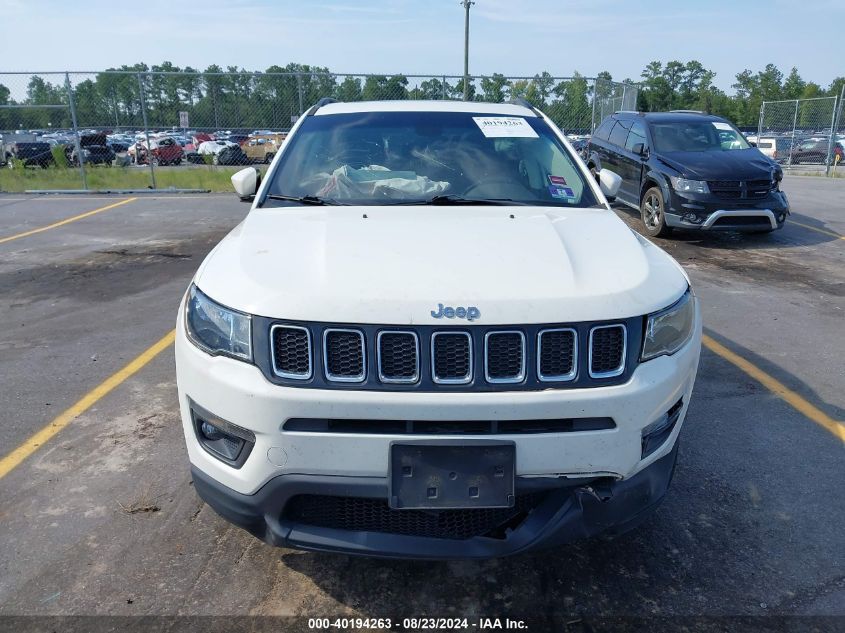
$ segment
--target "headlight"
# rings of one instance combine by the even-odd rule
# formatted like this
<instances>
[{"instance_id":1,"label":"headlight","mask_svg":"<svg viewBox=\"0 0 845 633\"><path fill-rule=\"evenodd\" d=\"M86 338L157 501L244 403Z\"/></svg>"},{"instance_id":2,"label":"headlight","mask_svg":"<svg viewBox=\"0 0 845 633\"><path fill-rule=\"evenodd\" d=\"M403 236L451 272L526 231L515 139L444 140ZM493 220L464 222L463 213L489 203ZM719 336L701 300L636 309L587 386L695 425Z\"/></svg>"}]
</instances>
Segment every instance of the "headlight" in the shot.
<instances>
[{"instance_id":1,"label":"headlight","mask_svg":"<svg viewBox=\"0 0 845 633\"><path fill-rule=\"evenodd\" d=\"M211 300L192 284L186 302L186 330L191 341L209 354L222 354L250 362L252 361L251 345L251 319L249 315L234 311L218 304Z\"/></svg>"},{"instance_id":2,"label":"headlight","mask_svg":"<svg viewBox=\"0 0 845 633\"><path fill-rule=\"evenodd\" d=\"M641 358L642 362L662 355L671 355L680 349L691 337L694 325L695 298L689 288L682 298L670 307L648 316Z\"/></svg>"},{"instance_id":3,"label":"headlight","mask_svg":"<svg viewBox=\"0 0 845 633\"><path fill-rule=\"evenodd\" d=\"M691 180L678 177L669 177L675 191L686 193L695 193L706 194L710 192L706 181Z\"/></svg>"}]
</instances>

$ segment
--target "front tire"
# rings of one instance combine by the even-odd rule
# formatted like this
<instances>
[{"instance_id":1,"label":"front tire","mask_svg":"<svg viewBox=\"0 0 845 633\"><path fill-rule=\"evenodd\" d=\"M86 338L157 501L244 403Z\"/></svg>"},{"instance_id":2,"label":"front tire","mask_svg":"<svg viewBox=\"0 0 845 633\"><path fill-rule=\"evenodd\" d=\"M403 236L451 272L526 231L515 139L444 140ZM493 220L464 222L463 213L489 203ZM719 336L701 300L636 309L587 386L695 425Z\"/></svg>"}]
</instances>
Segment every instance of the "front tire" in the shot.
<instances>
[{"instance_id":1,"label":"front tire","mask_svg":"<svg viewBox=\"0 0 845 633\"><path fill-rule=\"evenodd\" d=\"M661 191L659 187L652 187L646 191L642 199L640 208L641 212L641 216L646 233L652 237L666 237L671 231L671 227L667 226L665 220L665 202Z\"/></svg>"}]
</instances>

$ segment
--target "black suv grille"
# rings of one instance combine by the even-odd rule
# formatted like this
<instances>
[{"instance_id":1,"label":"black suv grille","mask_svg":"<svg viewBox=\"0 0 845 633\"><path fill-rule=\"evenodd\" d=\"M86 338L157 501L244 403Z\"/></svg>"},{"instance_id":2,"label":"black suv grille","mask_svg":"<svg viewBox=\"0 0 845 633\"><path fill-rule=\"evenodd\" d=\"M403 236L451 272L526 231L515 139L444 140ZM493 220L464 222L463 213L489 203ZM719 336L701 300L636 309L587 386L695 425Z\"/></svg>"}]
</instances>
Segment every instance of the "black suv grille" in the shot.
<instances>
[{"instance_id":1,"label":"black suv grille","mask_svg":"<svg viewBox=\"0 0 845 633\"><path fill-rule=\"evenodd\" d=\"M311 376L311 351L310 335L307 329L296 326L274 326L272 330L272 348L274 369L277 374L283 377L305 379Z\"/></svg>"},{"instance_id":2,"label":"black suv grille","mask_svg":"<svg viewBox=\"0 0 845 633\"><path fill-rule=\"evenodd\" d=\"M591 330L590 367L590 374L594 377L611 377L622 373L624 369L626 338L625 327L618 325L600 326Z\"/></svg>"},{"instance_id":3,"label":"black suv grille","mask_svg":"<svg viewBox=\"0 0 845 633\"><path fill-rule=\"evenodd\" d=\"M491 332L486 335L486 377L488 381L515 382L522 380L525 375L525 344L524 335L520 332Z\"/></svg>"},{"instance_id":4,"label":"black suv grille","mask_svg":"<svg viewBox=\"0 0 845 633\"><path fill-rule=\"evenodd\" d=\"M766 197L772 188L772 181L767 179L764 180L734 181L730 180L708 181L709 188L713 195L725 199L761 199Z\"/></svg>"},{"instance_id":5,"label":"black suv grille","mask_svg":"<svg viewBox=\"0 0 845 633\"><path fill-rule=\"evenodd\" d=\"M378 354L379 376L382 381L391 382L416 382L419 377L419 348L417 335L412 332L380 332L378 340Z\"/></svg>"},{"instance_id":6,"label":"black suv grille","mask_svg":"<svg viewBox=\"0 0 845 633\"><path fill-rule=\"evenodd\" d=\"M435 511L415 510L395 510L390 508L386 500L381 499L314 495L299 495L292 497L285 507L284 518L301 524L357 532L376 532L402 535L463 540L478 536L504 536L496 532L507 527L515 527L545 498L545 493L532 493L516 496L514 508L478 509L460 509Z\"/></svg>"},{"instance_id":7,"label":"black suv grille","mask_svg":"<svg viewBox=\"0 0 845 633\"><path fill-rule=\"evenodd\" d=\"M361 381L365 378L364 361L364 338L363 333L357 330L333 329L327 329L324 333L324 347L326 370L326 375L329 380L342 381Z\"/></svg>"},{"instance_id":8,"label":"black suv grille","mask_svg":"<svg viewBox=\"0 0 845 633\"><path fill-rule=\"evenodd\" d=\"M472 356L470 334L463 332L437 332L432 337L433 375L435 382L452 382L456 383L469 382L472 378Z\"/></svg>"}]
</instances>

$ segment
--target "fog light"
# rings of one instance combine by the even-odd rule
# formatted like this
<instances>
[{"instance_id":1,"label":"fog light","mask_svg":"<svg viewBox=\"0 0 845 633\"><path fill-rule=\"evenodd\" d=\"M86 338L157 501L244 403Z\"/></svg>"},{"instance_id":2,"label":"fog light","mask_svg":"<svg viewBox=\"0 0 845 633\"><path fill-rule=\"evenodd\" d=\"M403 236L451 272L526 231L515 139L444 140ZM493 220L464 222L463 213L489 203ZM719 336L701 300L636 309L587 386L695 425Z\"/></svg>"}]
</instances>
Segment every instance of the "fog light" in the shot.
<instances>
[{"instance_id":1,"label":"fog light","mask_svg":"<svg viewBox=\"0 0 845 633\"><path fill-rule=\"evenodd\" d=\"M785 213L781 213L778 217L778 221L781 222L783 222L784 221L786 217Z\"/></svg>"},{"instance_id":2,"label":"fog light","mask_svg":"<svg viewBox=\"0 0 845 633\"><path fill-rule=\"evenodd\" d=\"M225 436L220 429L209 423L204 420L201 425L200 430L204 438L210 441L216 441L221 439Z\"/></svg>"},{"instance_id":3,"label":"fog light","mask_svg":"<svg viewBox=\"0 0 845 633\"><path fill-rule=\"evenodd\" d=\"M682 398L657 420L642 429L642 450L641 457L644 458L654 452L664 444L671 434L675 426L679 419L683 404Z\"/></svg>"},{"instance_id":4,"label":"fog light","mask_svg":"<svg viewBox=\"0 0 845 633\"><path fill-rule=\"evenodd\" d=\"M689 223L697 224L701 222L701 218L693 213L688 213L683 216L683 220Z\"/></svg>"},{"instance_id":5,"label":"fog light","mask_svg":"<svg viewBox=\"0 0 845 633\"><path fill-rule=\"evenodd\" d=\"M255 443L255 437L252 432L229 422L205 410L191 402L190 407L193 424L197 439L202 447L210 454L236 468L240 468L246 460Z\"/></svg>"}]
</instances>

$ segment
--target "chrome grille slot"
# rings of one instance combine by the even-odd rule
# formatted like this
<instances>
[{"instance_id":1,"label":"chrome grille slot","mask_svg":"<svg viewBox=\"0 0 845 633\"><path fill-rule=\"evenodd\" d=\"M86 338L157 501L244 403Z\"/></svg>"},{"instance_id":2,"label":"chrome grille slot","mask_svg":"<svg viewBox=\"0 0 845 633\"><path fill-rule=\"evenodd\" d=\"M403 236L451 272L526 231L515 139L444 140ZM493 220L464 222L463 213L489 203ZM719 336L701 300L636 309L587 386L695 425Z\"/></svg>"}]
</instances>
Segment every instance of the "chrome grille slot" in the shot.
<instances>
[{"instance_id":1,"label":"chrome grille slot","mask_svg":"<svg viewBox=\"0 0 845 633\"><path fill-rule=\"evenodd\" d=\"M383 331L378 333L377 344L377 356L379 380L386 383L415 383L419 378L420 361L419 356L419 340L416 332L402 331Z\"/></svg>"},{"instance_id":2,"label":"chrome grille slot","mask_svg":"<svg viewBox=\"0 0 845 633\"><path fill-rule=\"evenodd\" d=\"M361 382L366 378L365 347L364 333L358 330L337 328L323 330L323 350L325 373L328 380L338 382Z\"/></svg>"},{"instance_id":3,"label":"chrome grille slot","mask_svg":"<svg viewBox=\"0 0 845 633\"><path fill-rule=\"evenodd\" d=\"M435 383L442 384L466 384L472 380L473 372L472 341L470 334L466 332L436 332L432 334L431 345L432 367L432 378Z\"/></svg>"},{"instance_id":4,"label":"chrome grille slot","mask_svg":"<svg viewBox=\"0 0 845 633\"><path fill-rule=\"evenodd\" d=\"M543 382L566 381L573 380L577 374L577 332L570 328L541 330L538 335L537 368L538 379Z\"/></svg>"},{"instance_id":5,"label":"chrome grille slot","mask_svg":"<svg viewBox=\"0 0 845 633\"><path fill-rule=\"evenodd\" d=\"M589 373L592 378L607 378L617 376L623 373L625 368L626 344L627 333L624 325L616 324L610 325L593 327L590 331L589 364Z\"/></svg>"},{"instance_id":6,"label":"chrome grille slot","mask_svg":"<svg viewBox=\"0 0 845 633\"><path fill-rule=\"evenodd\" d=\"M525 377L526 356L525 345L525 335L519 331L500 331L498 332L488 332L485 336L485 379L491 383L508 383L521 382Z\"/></svg>"},{"instance_id":7,"label":"chrome grille slot","mask_svg":"<svg viewBox=\"0 0 845 633\"><path fill-rule=\"evenodd\" d=\"M271 328L271 352L274 372L280 377L292 379L303 380L309 379L312 374L312 348L310 331L306 328L300 326L284 325L276 325Z\"/></svg>"}]
</instances>

